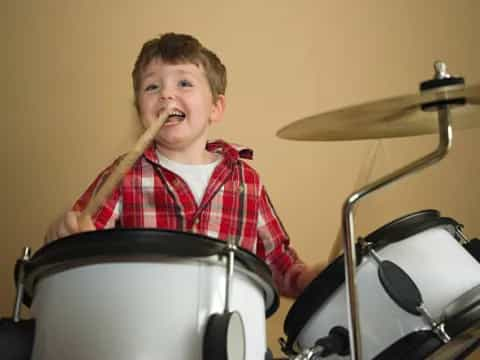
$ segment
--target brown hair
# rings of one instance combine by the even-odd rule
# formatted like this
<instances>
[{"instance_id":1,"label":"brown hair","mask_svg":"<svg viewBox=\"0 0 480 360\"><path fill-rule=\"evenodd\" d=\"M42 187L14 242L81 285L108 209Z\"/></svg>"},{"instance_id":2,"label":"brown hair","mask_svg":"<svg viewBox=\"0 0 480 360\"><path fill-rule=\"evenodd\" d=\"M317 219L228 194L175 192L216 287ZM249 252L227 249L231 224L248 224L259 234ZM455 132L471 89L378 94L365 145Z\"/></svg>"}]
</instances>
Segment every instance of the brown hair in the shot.
<instances>
[{"instance_id":1,"label":"brown hair","mask_svg":"<svg viewBox=\"0 0 480 360\"><path fill-rule=\"evenodd\" d=\"M133 86L135 94L135 103L137 106L137 99L142 73L147 65L154 59L158 58L168 63L174 64L185 63L191 63L203 67L214 99L216 100L219 94L224 96L227 84L226 69L216 54L206 48L194 37L186 34L166 33L159 37L145 42L137 58L132 72Z\"/></svg>"}]
</instances>

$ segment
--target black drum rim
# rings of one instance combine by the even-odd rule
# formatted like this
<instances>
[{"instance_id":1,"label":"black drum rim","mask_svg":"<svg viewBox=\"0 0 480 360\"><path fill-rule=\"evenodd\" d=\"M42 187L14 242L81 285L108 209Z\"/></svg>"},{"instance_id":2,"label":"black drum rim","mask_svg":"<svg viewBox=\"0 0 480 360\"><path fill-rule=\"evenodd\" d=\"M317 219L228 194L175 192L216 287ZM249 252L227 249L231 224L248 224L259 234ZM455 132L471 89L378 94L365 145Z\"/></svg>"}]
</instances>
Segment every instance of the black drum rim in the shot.
<instances>
[{"instance_id":1,"label":"black drum rim","mask_svg":"<svg viewBox=\"0 0 480 360\"><path fill-rule=\"evenodd\" d=\"M43 272L48 272L51 267L62 267L68 262L81 264L109 262L113 259L124 259L128 257L151 258L155 256L192 258L226 254L226 242L206 236L182 231L142 228L115 228L74 234L47 244L35 252L29 261L25 263L25 289L24 304L30 307L35 284ZM278 293L274 285L271 272L267 265L253 253L243 248L237 248L235 252L236 260L265 284L271 290L272 294L264 294L264 299L271 298L266 305L266 317L270 316L278 309L279 303ZM16 278L18 268L15 272Z\"/></svg>"}]
</instances>

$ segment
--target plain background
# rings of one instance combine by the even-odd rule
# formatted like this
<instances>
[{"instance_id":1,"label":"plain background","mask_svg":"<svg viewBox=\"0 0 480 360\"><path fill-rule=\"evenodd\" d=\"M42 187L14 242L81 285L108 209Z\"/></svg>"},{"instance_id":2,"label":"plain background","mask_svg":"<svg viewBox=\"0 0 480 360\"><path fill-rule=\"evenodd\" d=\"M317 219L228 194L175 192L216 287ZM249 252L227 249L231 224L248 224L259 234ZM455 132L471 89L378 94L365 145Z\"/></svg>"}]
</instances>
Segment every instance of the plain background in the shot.
<instances>
[{"instance_id":1,"label":"plain background","mask_svg":"<svg viewBox=\"0 0 480 360\"><path fill-rule=\"evenodd\" d=\"M255 150L254 166L258 169L298 253L308 263L324 262L339 229L341 204L354 188L397 168L434 149L437 139L432 135L411 138L338 142L304 142L281 140L274 135L278 129L299 118L359 103L418 92L418 83L433 76L433 61L439 59L446 61L452 74L464 76L468 85L480 82L480 50L478 39L480 32L480 2L473 0L382 1L378 0L346 1L297 0L241 1L61 0L2 0L2 94L2 214L0 256L0 314L10 315L14 293L12 277L13 265L23 246L40 247L44 231L50 221L73 203L98 172L133 144L139 132L133 101L130 73L135 59L143 42L161 33L173 31L193 34L222 58L228 69L227 110L224 122L212 129L212 136L250 146ZM364 235L399 216L422 209L433 208L463 223L468 237L479 236L480 163L477 159L480 129L454 132L454 144L450 155L437 165L371 196L359 204L356 218L358 235ZM277 341L282 334L282 325L292 301L282 300L281 308L268 322L269 344L279 355ZM358 175L368 166L374 166L367 180ZM366 156L375 144L378 150L372 161Z\"/></svg>"}]
</instances>

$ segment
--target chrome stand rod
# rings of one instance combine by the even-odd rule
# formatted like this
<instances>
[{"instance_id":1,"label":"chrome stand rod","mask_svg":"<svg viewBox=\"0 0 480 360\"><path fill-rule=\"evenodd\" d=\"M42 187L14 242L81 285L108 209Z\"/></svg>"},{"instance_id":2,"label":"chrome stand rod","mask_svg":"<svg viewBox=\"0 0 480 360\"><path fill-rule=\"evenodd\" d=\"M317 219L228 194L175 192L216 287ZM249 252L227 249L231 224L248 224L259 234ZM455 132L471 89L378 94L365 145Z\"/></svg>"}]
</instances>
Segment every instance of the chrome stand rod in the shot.
<instances>
[{"instance_id":1,"label":"chrome stand rod","mask_svg":"<svg viewBox=\"0 0 480 360\"><path fill-rule=\"evenodd\" d=\"M228 253L226 269L227 270L226 275L226 293L225 306L224 313L228 313L230 311L233 276L234 268L234 262L236 246L233 241L229 240L227 245L228 249Z\"/></svg>"},{"instance_id":2,"label":"chrome stand rod","mask_svg":"<svg viewBox=\"0 0 480 360\"><path fill-rule=\"evenodd\" d=\"M438 113L439 133L439 144L436 150L421 158L365 186L359 190L351 194L343 204L342 213L342 229L344 237L344 248L347 297L349 324L349 334L351 359L356 360L361 360L362 351L358 308L359 308L355 278L356 259L355 246L354 219L354 207L359 200L365 196L391 183L431 165L437 162L446 156L452 144L452 129L450 121L450 111L447 105L439 105L437 109Z\"/></svg>"}]
</instances>

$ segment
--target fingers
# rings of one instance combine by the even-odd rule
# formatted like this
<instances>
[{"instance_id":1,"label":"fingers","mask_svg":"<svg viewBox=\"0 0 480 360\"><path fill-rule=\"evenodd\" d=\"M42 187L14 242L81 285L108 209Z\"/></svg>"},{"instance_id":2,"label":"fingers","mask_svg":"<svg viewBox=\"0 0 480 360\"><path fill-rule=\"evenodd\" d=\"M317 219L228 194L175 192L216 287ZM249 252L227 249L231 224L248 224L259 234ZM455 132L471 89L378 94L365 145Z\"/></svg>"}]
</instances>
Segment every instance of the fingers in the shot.
<instances>
[{"instance_id":1,"label":"fingers","mask_svg":"<svg viewBox=\"0 0 480 360\"><path fill-rule=\"evenodd\" d=\"M81 225L79 221L80 216L80 212L67 211L49 227L45 236L45 243L46 243L83 231L91 231L96 230L92 220L89 216L82 218Z\"/></svg>"},{"instance_id":2,"label":"fingers","mask_svg":"<svg viewBox=\"0 0 480 360\"><path fill-rule=\"evenodd\" d=\"M59 238L59 234L62 230L59 228L63 227L62 224L64 214L63 216L59 218L54 221L48 228L47 232L45 236L44 241L46 243L53 241Z\"/></svg>"},{"instance_id":3,"label":"fingers","mask_svg":"<svg viewBox=\"0 0 480 360\"><path fill-rule=\"evenodd\" d=\"M84 231L91 231L96 230L96 229L90 216L83 216L78 213L77 214L76 221L77 231L83 232Z\"/></svg>"}]
</instances>

